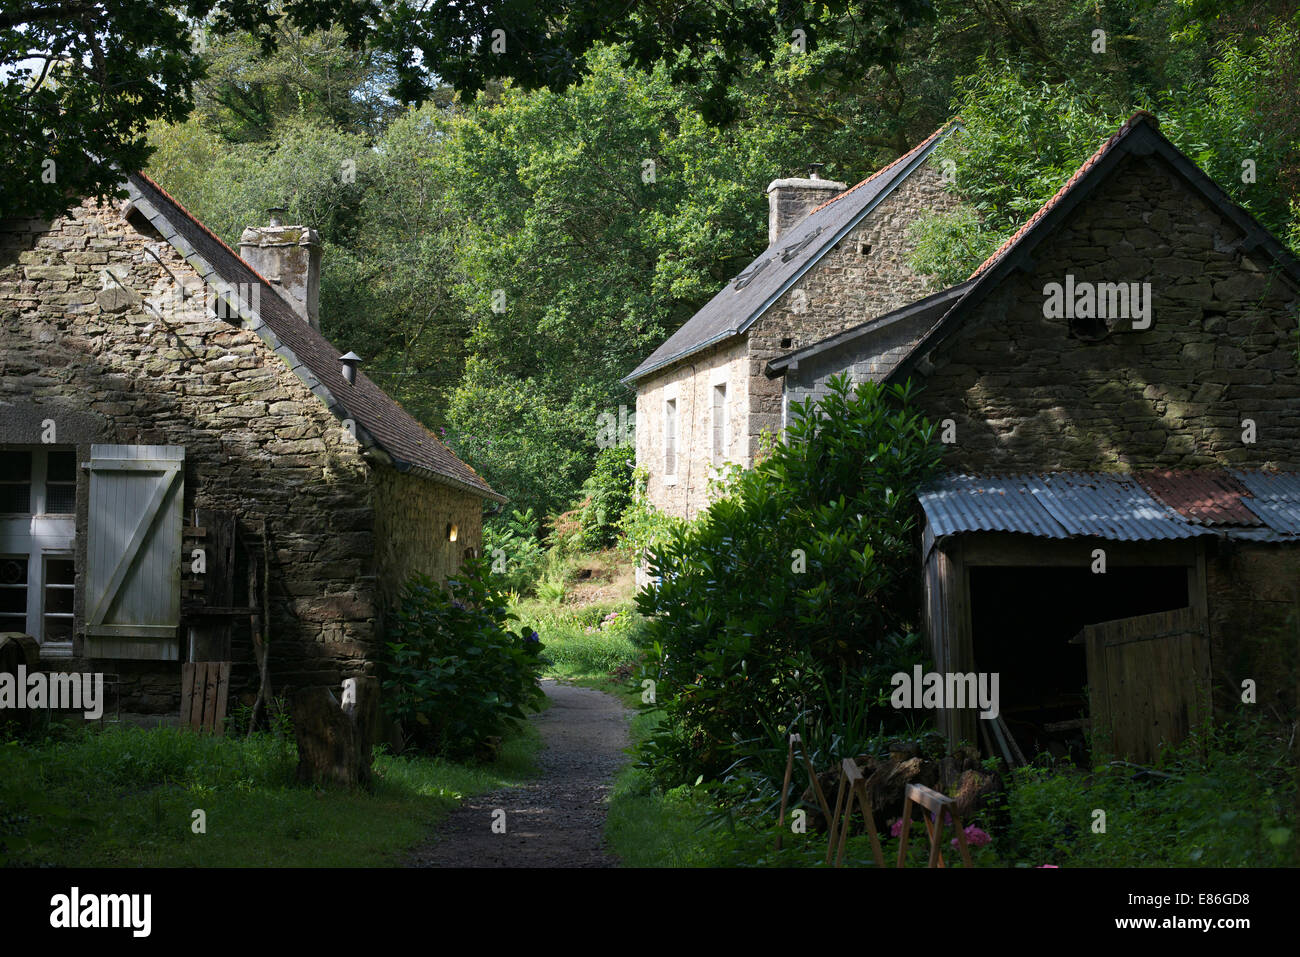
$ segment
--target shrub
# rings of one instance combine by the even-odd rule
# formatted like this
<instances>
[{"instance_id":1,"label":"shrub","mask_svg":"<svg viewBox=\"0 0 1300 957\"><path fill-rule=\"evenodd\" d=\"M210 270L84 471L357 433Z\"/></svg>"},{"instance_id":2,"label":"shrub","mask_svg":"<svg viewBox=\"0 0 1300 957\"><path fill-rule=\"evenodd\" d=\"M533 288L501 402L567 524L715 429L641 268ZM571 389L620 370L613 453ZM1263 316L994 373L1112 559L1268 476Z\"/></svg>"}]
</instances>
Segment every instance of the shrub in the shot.
<instances>
[{"instance_id":1,"label":"shrub","mask_svg":"<svg viewBox=\"0 0 1300 957\"><path fill-rule=\"evenodd\" d=\"M606 548L616 544L619 532L618 523L632 502L632 492L635 451L631 445L619 445L606 448L598 454L594 470L583 486L584 502L581 513L581 544L588 549Z\"/></svg>"},{"instance_id":2,"label":"shrub","mask_svg":"<svg viewBox=\"0 0 1300 957\"><path fill-rule=\"evenodd\" d=\"M638 596L639 611L651 619L647 639L660 649L661 691L668 719L651 739L645 754L666 784L723 776L729 768L763 754L764 774L781 773L785 752L772 744L797 722L822 727L834 701L869 702L871 713L851 717L860 727L902 724L902 717L887 705L888 675L917 656L911 617L918 601L914 554L915 488L938 467L940 447L933 442L934 428L909 408L910 386L852 385L838 376L825 400L792 404L786 439L753 469L737 477L726 496L712 503L697 521L673 528L662 545L649 548L648 571L661 580ZM847 744L850 736L829 728L818 737Z\"/></svg>"},{"instance_id":3,"label":"shrub","mask_svg":"<svg viewBox=\"0 0 1300 957\"><path fill-rule=\"evenodd\" d=\"M485 742L526 718L526 709L537 710L545 698L537 683L541 645L535 631L510 629L515 616L507 612L504 598L489 580L484 561L468 561L457 578L442 585L423 575L414 576L405 586L403 597L390 630L383 696L384 709L402 724L404 733L422 749L456 760L482 753Z\"/></svg>"},{"instance_id":4,"label":"shrub","mask_svg":"<svg viewBox=\"0 0 1300 957\"><path fill-rule=\"evenodd\" d=\"M686 525L686 520L665 514L654 507L647 496L648 474L646 469L638 467L633 472L631 499L619 522L619 529L622 536L619 540L620 549L631 555L635 564L642 564L649 549L661 546L667 542L675 531Z\"/></svg>"},{"instance_id":5,"label":"shrub","mask_svg":"<svg viewBox=\"0 0 1300 957\"><path fill-rule=\"evenodd\" d=\"M538 536L539 522L532 509L521 512L513 509L508 515L497 516L486 521L483 530L483 552L500 587L504 590L527 594L532 591L545 565L545 552Z\"/></svg>"}]
</instances>

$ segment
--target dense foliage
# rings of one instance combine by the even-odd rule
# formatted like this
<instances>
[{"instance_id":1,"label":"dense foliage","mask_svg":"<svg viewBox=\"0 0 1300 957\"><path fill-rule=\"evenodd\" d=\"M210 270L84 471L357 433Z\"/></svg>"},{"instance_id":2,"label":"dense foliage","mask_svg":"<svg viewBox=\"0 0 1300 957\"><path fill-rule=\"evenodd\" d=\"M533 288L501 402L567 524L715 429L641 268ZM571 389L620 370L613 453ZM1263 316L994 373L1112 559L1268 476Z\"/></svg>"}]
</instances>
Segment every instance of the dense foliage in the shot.
<instances>
[{"instance_id":1,"label":"dense foliage","mask_svg":"<svg viewBox=\"0 0 1300 957\"><path fill-rule=\"evenodd\" d=\"M504 591L525 594L535 585L545 567L546 555L539 537L539 522L532 509L522 510L512 509L500 515L485 519L483 527L483 553L496 582Z\"/></svg>"},{"instance_id":2,"label":"dense foliage","mask_svg":"<svg viewBox=\"0 0 1300 957\"><path fill-rule=\"evenodd\" d=\"M582 488L584 499L580 518L581 526L580 542L583 547L595 549L613 546L618 542L620 520L632 504L633 478L635 463L635 450L632 446L622 445L603 449L597 457L596 466Z\"/></svg>"},{"instance_id":3,"label":"dense foliage","mask_svg":"<svg viewBox=\"0 0 1300 957\"><path fill-rule=\"evenodd\" d=\"M939 466L933 426L910 408L910 386L853 385L838 376L825 400L792 404L786 440L752 470L739 474L730 492L648 554L649 572L660 580L638 597L639 610L650 619L646 638L661 650L659 695L669 719L652 741L656 769L669 778L717 777L743 757L778 752L763 770L779 775L784 755L779 743L786 730L830 725L838 726L814 737L827 742L851 725L859 730L896 722L897 714L886 707L889 675L917 659L916 642L907 637L915 625L915 488Z\"/></svg>"},{"instance_id":4,"label":"dense foliage","mask_svg":"<svg viewBox=\"0 0 1300 957\"><path fill-rule=\"evenodd\" d=\"M1207 17L1199 0L1017 0L994 4L938 0L933 17L910 20L892 35L897 57L877 68L845 72L866 19L850 21L840 5L773 12L755 3L732 7L738 20L796 15L813 20L805 50L783 42L758 56L737 37L699 59L651 59L634 35L659 15L633 4L625 36L612 26L603 43L582 41L548 78L468 84L485 92L472 101L434 88L424 106L410 109L383 94L397 76L383 49L352 56L346 28L309 32L287 18L275 22L273 52L239 36L211 35L190 121L152 128L153 174L229 242L276 204L323 236L322 322L336 345L362 353L367 373L430 426L446 428L449 443L517 506L545 515L570 508L596 463L603 415L622 423L632 397L618 381L764 247L767 182L821 160L826 175L854 182L897 156L958 112L967 128L943 149L968 206L956 214L918 224L917 264L942 284L959 279L1038 207L1135 107L1153 109L1167 135L1276 233L1300 246L1300 58L1300 21L1290 4L1227 1ZM715 54L728 59L725 122L717 122ZM687 45L720 11L673 35ZM550 83L568 68L582 73L582 84ZM611 12L600 8L589 25L600 35ZM1242 182L1242 161L1255 162L1255 182ZM511 75L508 57L495 76Z\"/></svg>"},{"instance_id":5,"label":"dense foliage","mask_svg":"<svg viewBox=\"0 0 1300 957\"><path fill-rule=\"evenodd\" d=\"M1134 90L1130 96L1120 98L1103 86L1087 87L1071 82L1043 84L1032 73L1009 64L981 61L979 71L958 83L956 107L965 128L938 148L939 162L950 162L951 186L968 204L951 213L923 218L911 228L917 242L912 265L946 285L960 281L1046 202L1084 161L1138 108L1156 112L1162 132L1238 202L1285 241L1300 222L1300 209L1293 197L1300 184L1300 117L1278 115L1276 97L1294 84L1300 69L1300 29L1281 30L1248 51L1225 45L1210 59L1204 85L1161 91ZM1300 108L1300 100L1293 91L1291 105Z\"/></svg>"},{"instance_id":6,"label":"dense foliage","mask_svg":"<svg viewBox=\"0 0 1300 957\"><path fill-rule=\"evenodd\" d=\"M505 600L491 582L483 561L469 561L456 578L443 584L418 574L405 585L403 597L389 630L382 703L389 716L401 722L405 736L424 750L454 759L470 757L490 751L490 741L526 718L526 711L538 709L545 698L537 683L541 646L536 631L512 629L515 617L507 611Z\"/></svg>"}]
</instances>

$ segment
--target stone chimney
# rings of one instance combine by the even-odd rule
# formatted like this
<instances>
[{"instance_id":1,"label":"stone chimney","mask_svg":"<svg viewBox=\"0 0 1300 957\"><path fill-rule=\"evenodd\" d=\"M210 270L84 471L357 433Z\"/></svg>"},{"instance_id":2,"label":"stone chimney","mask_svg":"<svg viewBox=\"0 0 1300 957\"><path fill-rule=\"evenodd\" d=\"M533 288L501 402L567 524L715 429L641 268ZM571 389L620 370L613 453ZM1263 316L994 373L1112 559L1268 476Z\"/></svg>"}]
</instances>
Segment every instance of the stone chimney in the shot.
<instances>
[{"instance_id":1,"label":"stone chimney","mask_svg":"<svg viewBox=\"0 0 1300 957\"><path fill-rule=\"evenodd\" d=\"M769 246L775 244L778 238L803 219L815 208L848 188L846 183L822 179L819 174L823 163L810 164L808 178L775 179L767 188L769 203Z\"/></svg>"},{"instance_id":2,"label":"stone chimney","mask_svg":"<svg viewBox=\"0 0 1300 957\"><path fill-rule=\"evenodd\" d=\"M321 248L318 232L305 226L284 226L281 219L284 208L272 208L270 212L270 225L246 228L240 238L240 256L277 288L298 314L314 328L319 329L319 288L321 257Z\"/></svg>"}]
</instances>

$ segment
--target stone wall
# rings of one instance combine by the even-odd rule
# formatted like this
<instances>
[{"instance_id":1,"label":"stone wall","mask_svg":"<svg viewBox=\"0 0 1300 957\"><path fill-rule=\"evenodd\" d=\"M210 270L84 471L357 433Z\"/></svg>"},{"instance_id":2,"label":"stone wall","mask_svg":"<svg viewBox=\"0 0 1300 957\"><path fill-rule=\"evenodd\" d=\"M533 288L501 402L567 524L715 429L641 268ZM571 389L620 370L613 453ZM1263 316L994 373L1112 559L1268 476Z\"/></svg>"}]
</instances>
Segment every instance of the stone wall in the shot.
<instances>
[{"instance_id":1,"label":"stone wall","mask_svg":"<svg viewBox=\"0 0 1300 957\"><path fill-rule=\"evenodd\" d=\"M1300 695L1300 543L1219 542L1206 564L1206 577L1213 677L1217 709L1234 709L1241 705L1242 681L1249 678L1255 681L1257 706L1269 715L1293 713Z\"/></svg>"},{"instance_id":2,"label":"stone wall","mask_svg":"<svg viewBox=\"0 0 1300 957\"><path fill-rule=\"evenodd\" d=\"M712 463L713 387L724 382L727 388L728 438L728 461L747 467L751 462L744 428L747 420L745 398L747 362L745 340L737 339L690 356L689 360L641 383L636 400L636 463L650 472L646 496L661 510L673 516L693 516L708 503L708 481L717 472ZM676 399L678 422L677 468L672 476L665 473L665 403L670 398Z\"/></svg>"},{"instance_id":3,"label":"stone wall","mask_svg":"<svg viewBox=\"0 0 1300 957\"><path fill-rule=\"evenodd\" d=\"M375 520L374 538L381 613L390 609L400 596L403 584L414 574L419 572L441 580L457 573L469 549L477 553L481 549L482 499L476 495L408 473L400 473L390 467L377 470L374 492ZM448 538L448 525L456 525L456 542Z\"/></svg>"},{"instance_id":4,"label":"stone wall","mask_svg":"<svg viewBox=\"0 0 1300 957\"><path fill-rule=\"evenodd\" d=\"M930 277L914 272L906 261L914 245L907 237L909 225L923 214L944 212L958 206L957 196L945 189L935 163L924 162L756 321L749 333L749 455L757 453L763 432L778 433L783 419L783 380L766 378L767 362L924 297L936 289Z\"/></svg>"},{"instance_id":5,"label":"stone wall","mask_svg":"<svg viewBox=\"0 0 1300 957\"><path fill-rule=\"evenodd\" d=\"M1241 252L1242 233L1183 185L1162 159L1137 157L1083 201L1061 230L1035 250L1033 270L1011 277L963 321L962 328L937 349L919 403L933 422L952 417L957 425L957 442L946 450L946 465L960 469L1044 470L1222 466L1300 468L1300 364L1296 355L1297 294L1262 255ZM1078 282L1150 282L1153 300L1151 327L1143 332L1117 322L1107 337L1092 343L1070 336L1067 320L1044 318L1044 285L1063 281L1068 273ZM1256 442L1243 442L1244 418L1255 421Z\"/></svg>"},{"instance_id":6,"label":"stone wall","mask_svg":"<svg viewBox=\"0 0 1300 957\"><path fill-rule=\"evenodd\" d=\"M311 684L337 684L340 678L373 670L377 612L374 499L386 496L355 439L258 336L213 315L196 274L139 216L124 222L117 206L85 204L52 224L12 220L0 226L0 444L37 445L42 419L56 422L58 445L75 445L80 461L88 459L90 442L184 446L185 515L194 508L238 511L242 533L257 542L265 519L272 548L272 673L276 694ZM73 659L49 661L56 668L105 671L120 676L123 710L170 710L178 701L180 666L176 663ZM79 476L77 526L76 654L83 654L85 555L88 483L84 470ZM236 660L246 648L247 626L236 621ZM181 303L168 269L192 295ZM152 300L162 319L144 307L144 299ZM247 667L235 672L239 680L252 678Z\"/></svg>"},{"instance_id":7,"label":"stone wall","mask_svg":"<svg viewBox=\"0 0 1300 957\"><path fill-rule=\"evenodd\" d=\"M935 322L934 316L924 314L901 319L859 338L800 361L798 369L787 371L784 378L785 406L808 399L817 400L829 394L828 383L833 376L847 373L853 382L880 381L912 350L921 337Z\"/></svg>"},{"instance_id":8,"label":"stone wall","mask_svg":"<svg viewBox=\"0 0 1300 957\"><path fill-rule=\"evenodd\" d=\"M639 383L637 405L637 462L650 470L649 499L658 507L674 515L693 515L705 504L709 466L708 423L711 416L710 389L719 364L727 364L733 435L731 460L748 467L760 450L765 432L774 437L782 429L782 380L767 379L764 369L771 359L809 345L933 292L929 279L912 271L905 260L914 245L907 240L908 225L924 212L952 209L958 200L942 186L941 176L930 162L921 165L757 320L746 336L694 356ZM679 421L689 424L690 455L674 482L663 480L663 402L672 389L679 391Z\"/></svg>"}]
</instances>

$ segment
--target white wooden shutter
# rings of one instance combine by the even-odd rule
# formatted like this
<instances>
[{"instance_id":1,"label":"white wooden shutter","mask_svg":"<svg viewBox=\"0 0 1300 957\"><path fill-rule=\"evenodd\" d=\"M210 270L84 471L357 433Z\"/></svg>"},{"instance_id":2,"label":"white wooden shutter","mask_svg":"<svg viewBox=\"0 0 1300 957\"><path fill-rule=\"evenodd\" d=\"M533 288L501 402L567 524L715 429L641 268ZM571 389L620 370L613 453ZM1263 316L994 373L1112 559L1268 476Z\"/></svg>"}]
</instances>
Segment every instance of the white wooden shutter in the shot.
<instances>
[{"instance_id":1,"label":"white wooden shutter","mask_svg":"<svg viewBox=\"0 0 1300 957\"><path fill-rule=\"evenodd\" d=\"M95 657L177 660L179 656L180 589L184 448L163 446L92 445L91 450L85 605L87 655Z\"/></svg>"}]
</instances>

